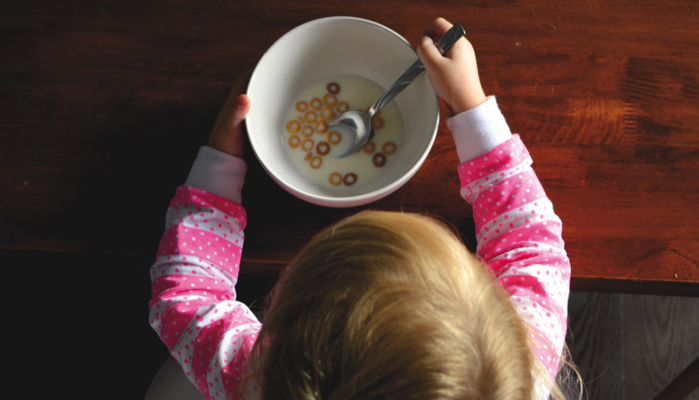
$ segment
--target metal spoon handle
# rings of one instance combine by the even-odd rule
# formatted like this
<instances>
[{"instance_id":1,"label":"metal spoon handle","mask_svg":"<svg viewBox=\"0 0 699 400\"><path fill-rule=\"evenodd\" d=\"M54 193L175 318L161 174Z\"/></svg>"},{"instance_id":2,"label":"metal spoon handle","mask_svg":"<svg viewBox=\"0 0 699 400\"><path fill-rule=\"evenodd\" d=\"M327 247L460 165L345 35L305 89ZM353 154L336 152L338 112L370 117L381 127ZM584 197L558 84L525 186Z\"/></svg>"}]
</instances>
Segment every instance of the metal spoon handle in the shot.
<instances>
[{"instance_id":1,"label":"metal spoon handle","mask_svg":"<svg viewBox=\"0 0 699 400\"><path fill-rule=\"evenodd\" d=\"M367 112L370 119L374 114L397 96L401 92L418 76L426 69L421 60L418 58L397 80L374 104ZM444 56L457 40L464 36L465 31L461 25L457 23L442 36L436 44L439 51Z\"/></svg>"}]
</instances>

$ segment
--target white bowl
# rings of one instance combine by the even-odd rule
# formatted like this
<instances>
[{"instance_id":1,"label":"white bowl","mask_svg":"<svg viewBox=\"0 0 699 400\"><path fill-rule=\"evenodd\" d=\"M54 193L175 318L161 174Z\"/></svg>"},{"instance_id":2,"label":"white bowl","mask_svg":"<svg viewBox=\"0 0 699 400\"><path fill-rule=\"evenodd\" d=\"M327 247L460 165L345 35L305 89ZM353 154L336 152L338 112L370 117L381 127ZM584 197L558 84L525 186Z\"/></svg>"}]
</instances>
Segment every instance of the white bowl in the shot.
<instances>
[{"instance_id":1,"label":"white bowl","mask_svg":"<svg viewBox=\"0 0 699 400\"><path fill-rule=\"evenodd\" d=\"M262 166L280 186L295 196L314 204L331 207L352 207L367 204L385 197L405 184L418 170L426 158L436 137L439 121L439 100L424 73L394 99L400 109L403 119L404 134L402 147L391 167L378 179L347 193L335 194L308 181L291 165L284 153L280 137L284 131L286 110L290 103L302 90L323 78L343 73L364 76L387 89L417 58L417 54L408 41L392 30L373 21L352 17L330 17L310 21L291 30L275 42L265 53L255 68L246 91L252 103L246 122L250 144Z\"/></svg>"}]
</instances>

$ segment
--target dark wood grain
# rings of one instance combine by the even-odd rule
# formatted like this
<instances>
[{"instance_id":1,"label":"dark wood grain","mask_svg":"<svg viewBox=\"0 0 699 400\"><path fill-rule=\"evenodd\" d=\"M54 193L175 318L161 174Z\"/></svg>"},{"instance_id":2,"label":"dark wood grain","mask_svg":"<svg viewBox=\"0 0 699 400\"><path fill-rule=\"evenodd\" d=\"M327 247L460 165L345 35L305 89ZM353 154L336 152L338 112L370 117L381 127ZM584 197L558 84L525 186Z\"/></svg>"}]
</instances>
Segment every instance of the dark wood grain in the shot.
<instances>
[{"instance_id":1,"label":"dark wood grain","mask_svg":"<svg viewBox=\"0 0 699 400\"><path fill-rule=\"evenodd\" d=\"M635 290L646 293L699 293L699 179L699 86L695 70L699 57L699 7L695 1L569 1L381 2L357 1L344 3L267 1L246 2L74 1L4 1L0 7L0 202L0 248L5 249L153 257L164 228L162 217L177 185L183 183L199 147L204 144L233 81L242 71L254 65L268 47L284 33L305 22L325 16L348 15L371 19L391 28L415 44L423 27L437 15L462 24L476 51L485 93L495 94L513 132L520 133L534 158L534 167L565 226L563 234L573 267L573 286L580 289ZM439 135L427 160L415 176L397 192L369 206L349 209L329 209L307 204L283 191L263 172L249 148L246 154L249 170L243 195L249 218L242 269L249 274L276 274L319 229L363 208L428 212L446 218L475 244L471 211L458 195L457 155L443 115Z\"/></svg>"},{"instance_id":2,"label":"dark wood grain","mask_svg":"<svg viewBox=\"0 0 699 400\"><path fill-rule=\"evenodd\" d=\"M685 370L688 365L699 355L699 341L696 336L699 331L699 298L686 298L626 295L623 299L622 314L624 353L640 353L641 357L628 356L624 358L625 397L629 399L652 399ZM690 396L691 399L699 399L699 392Z\"/></svg>"},{"instance_id":3,"label":"dark wood grain","mask_svg":"<svg viewBox=\"0 0 699 400\"><path fill-rule=\"evenodd\" d=\"M586 399L614 399L621 400L625 399L624 393L623 360L624 354L623 350L621 316L621 294L609 294L572 292L568 306L569 314L569 330L566 336L566 341L574 362L580 373L584 383ZM577 398L575 395L568 398Z\"/></svg>"},{"instance_id":4,"label":"dark wood grain","mask_svg":"<svg viewBox=\"0 0 699 400\"><path fill-rule=\"evenodd\" d=\"M566 337L566 342L572 353L574 362L582 376L585 387L585 398L592 400L647 400L654 399L672 380L684 377L684 384L674 390L667 391L668 399L682 399L678 394L690 395L686 399L699 400L699 391L690 392L696 385L696 366L694 371L686 369L699 353L699 343L695 334L699 329L699 298L583 292L571 292L568 308L569 330Z\"/></svg>"}]
</instances>

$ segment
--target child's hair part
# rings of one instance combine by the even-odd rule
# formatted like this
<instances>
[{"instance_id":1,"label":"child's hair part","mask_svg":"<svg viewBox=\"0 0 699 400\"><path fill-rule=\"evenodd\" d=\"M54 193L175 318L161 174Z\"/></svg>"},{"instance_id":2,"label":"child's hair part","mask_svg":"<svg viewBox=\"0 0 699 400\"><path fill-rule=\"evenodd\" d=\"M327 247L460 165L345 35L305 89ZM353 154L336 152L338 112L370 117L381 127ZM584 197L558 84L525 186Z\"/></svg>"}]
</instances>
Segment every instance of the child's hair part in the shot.
<instances>
[{"instance_id":1,"label":"child's hair part","mask_svg":"<svg viewBox=\"0 0 699 400\"><path fill-rule=\"evenodd\" d=\"M528 342L528 329L506 292L495 280L487 266L468 251L459 238L446 224L424 215L393 212L364 211L343 220L316 235L287 268L268 299L270 307L251 355L249 370L264 399L363 399L530 399L534 397L535 358Z\"/></svg>"}]
</instances>

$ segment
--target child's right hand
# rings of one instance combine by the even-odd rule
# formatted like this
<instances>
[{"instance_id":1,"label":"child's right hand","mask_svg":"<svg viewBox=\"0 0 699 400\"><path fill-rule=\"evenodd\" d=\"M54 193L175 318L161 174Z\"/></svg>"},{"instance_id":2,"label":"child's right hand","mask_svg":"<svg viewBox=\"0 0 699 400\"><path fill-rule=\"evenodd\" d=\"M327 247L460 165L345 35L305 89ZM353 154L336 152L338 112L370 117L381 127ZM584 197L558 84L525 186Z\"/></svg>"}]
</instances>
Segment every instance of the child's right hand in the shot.
<instances>
[{"instance_id":1,"label":"child's right hand","mask_svg":"<svg viewBox=\"0 0 699 400\"><path fill-rule=\"evenodd\" d=\"M486 98L479 79L474 49L469 41L464 37L460 38L446 54L446 56L442 56L434 43L433 37L441 37L454 25L442 18L437 18L424 29L417 50L418 55L425 66L429 81L436 93L446 104L453 115L469 110L483 103Z\"/></svg>"}]
</instances>

